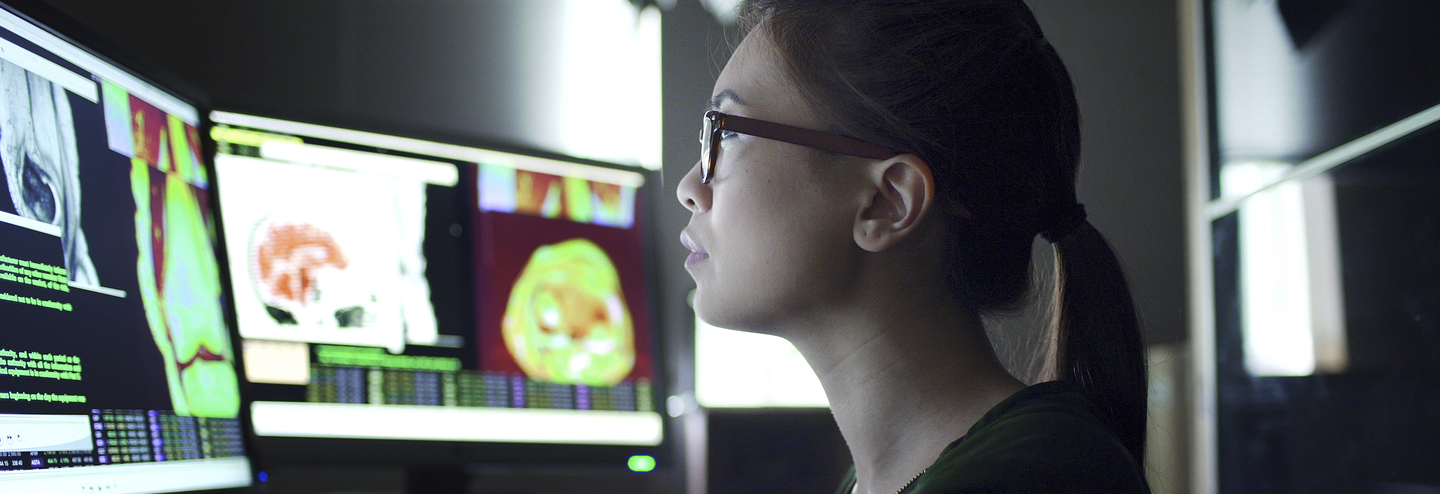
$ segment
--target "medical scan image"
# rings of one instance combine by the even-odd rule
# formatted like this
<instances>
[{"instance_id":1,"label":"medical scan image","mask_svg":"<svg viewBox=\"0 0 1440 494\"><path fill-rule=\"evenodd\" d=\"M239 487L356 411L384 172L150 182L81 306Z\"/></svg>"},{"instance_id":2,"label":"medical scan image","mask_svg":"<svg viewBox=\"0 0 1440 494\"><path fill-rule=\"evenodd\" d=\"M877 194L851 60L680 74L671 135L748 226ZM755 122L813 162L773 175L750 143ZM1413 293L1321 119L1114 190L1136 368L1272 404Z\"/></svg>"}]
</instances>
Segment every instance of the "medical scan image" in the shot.
<instances>
[{"instance_id":1,"label":"medical scan image","mask_svg":"<svg viewBox=\"0 0 1440 494\"><path fill-rule=\"evenodd\" d=\"M0 60L0 159L13 208L19 216L60 227L65 264L71 281L91 285L100 284L81 225L81 186L79 176L79 161L72 112L65 89L8 61Z\"/></svg>"},{"instance_id":2,"label":"medical scan image","mask_svg":"<svg viewBox=\"0 0 1440 494\"><path fill-rule=\"evenodd\" d=\"M181 172L200 165L194 160L169 160L183 153L163 153L165 160L152 166L139 158L132 159L131 185L136 207L136 235L139 252L137 270L141 297L156 345L167 363L166 374L175 413L184 416L237 418L240 405L237 369L224 318L219 271L211 225L203 207L202 190L181 178L195 174ZM176 142L177 152L184 149L183 132L174 132L160 142Z\"/></svg>"},{"instance_id":3,"label":"medical scan image","mask_svg":"<svg viewBox=\"0 0 1440 494\"><path fill-rule=\"evenodd\" d=\"M502 321L502 333L507 348L523 371L532 379L558 383L597 386L613 386L627 377L635 365L634 329L631 314L625 302L616 267L604 250L590 240L575 238L537 248L513 285Z\"/></svg>"},{"instance_id":4,"label":"medical scan image","mask_svg":"<svg viewBox=\"0 0 1440 494\"><path fill-rule=\"evenodd\" d=\"M292 325L304 323L342 328L361 327L373 322L375 310L372 306L367 310L371 297L356 285L359 280L352 280L347 276L350 263L343 249L330 233L311 223L285 220L269 220L257 227L250 248L251 271L255 276L257 290L268 314L279 324Z\"/></svg>"}]
</instances>

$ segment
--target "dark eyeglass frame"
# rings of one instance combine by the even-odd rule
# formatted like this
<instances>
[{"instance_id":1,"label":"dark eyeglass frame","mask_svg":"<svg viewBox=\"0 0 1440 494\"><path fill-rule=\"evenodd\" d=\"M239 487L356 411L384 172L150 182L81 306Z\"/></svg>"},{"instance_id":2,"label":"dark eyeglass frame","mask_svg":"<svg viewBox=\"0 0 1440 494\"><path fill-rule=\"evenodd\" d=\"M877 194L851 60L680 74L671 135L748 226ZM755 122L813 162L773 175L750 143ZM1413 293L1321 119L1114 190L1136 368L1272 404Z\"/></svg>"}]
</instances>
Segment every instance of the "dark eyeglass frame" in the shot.
<instances>
[{"instance_id":1,"label":"dark eyeglass frame","mask_svg":"<svg viewBox=\"0 0 1440 494\"><path fill-rule=\"evenodd\" d=\"M714 176L714 169L720 155L722 130L809 147L825 151L869 159L882 160L896 156L900 153L861 139L773 122L727 114L715 110L705 111L700 141L702 145L701 184L709 184Z\"/></svg>"}]
</instances>

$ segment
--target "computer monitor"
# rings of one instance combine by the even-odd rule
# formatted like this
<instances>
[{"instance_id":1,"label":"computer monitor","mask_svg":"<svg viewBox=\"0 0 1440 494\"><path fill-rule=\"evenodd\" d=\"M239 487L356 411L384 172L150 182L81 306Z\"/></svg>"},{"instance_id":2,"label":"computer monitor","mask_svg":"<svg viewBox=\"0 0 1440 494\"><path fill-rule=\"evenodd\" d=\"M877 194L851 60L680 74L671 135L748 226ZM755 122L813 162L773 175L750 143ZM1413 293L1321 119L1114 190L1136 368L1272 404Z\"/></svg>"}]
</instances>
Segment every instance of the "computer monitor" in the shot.
<instances>
[{"instance_id":1,"label":"computer monitor","mask_svg":"<svg viewBox=\"0 0 1440 494\"><path fill-rule=\"evenodd\" d=\"M805 359L791 343L780 337L721 328L706 323L697 317L695 335L695 395L698 405L708 408L825 408L829 406L828 399L815 373Z\"/></svg>"},{"instance_id":2,"label":"computer monitor","mask_svg":"<svg viewBox=\"0 0 1440 494\"><path fill-rule=\"evenodd\" d=\"M195 105L5 5L0 10L0 220L0 491L140 493L231 489L252 485L252 468L245 449L240 381L231 337L210 198L213 175L202 159L199 112Z\"/></svg>"},{"instance_id":3,"label":"computer monitor","mask_svg":"<svg viewBox=\"0 0 1440 494\"><path fill-rule=\"evenodd\" d=\"M664 438L664 423L655 406L657 371L643 201L647 172L569 158L547 157L234 113L214 112L217 184L247 375L256 388L252 412L256 434L287 460L386 460L412 463L563 462L609 461L622 468L634 457L644 469Z\"/></svg>"}]
</instances>

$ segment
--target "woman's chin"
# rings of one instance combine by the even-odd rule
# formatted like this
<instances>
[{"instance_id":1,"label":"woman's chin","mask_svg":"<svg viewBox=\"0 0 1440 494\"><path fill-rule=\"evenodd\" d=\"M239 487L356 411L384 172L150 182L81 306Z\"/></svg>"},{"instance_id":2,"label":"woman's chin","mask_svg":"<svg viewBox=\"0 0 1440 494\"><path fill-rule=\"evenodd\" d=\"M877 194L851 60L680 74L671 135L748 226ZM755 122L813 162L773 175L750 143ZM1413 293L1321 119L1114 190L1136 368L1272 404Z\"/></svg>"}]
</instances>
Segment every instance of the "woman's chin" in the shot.
<instances>
[{"instance_id":1,"label":"woman's chin","mask_svg":"<svg viewBox=\"0 0 1440 494\"><path fill-rule=\"evenodd\" d=\"M750 312L746 307L706 297L704 288L697 288L694 301L694 310L698 318L705 323L719 328L749 331L753 323L748 316Z\"/></svg>"},{"instance_id":2,"label":"woman's chin","mask_svg":"<svg viewBox=\"0 0 1440 494\"><path fill-rule=\"evenodd\" d=\"M728 327L723 323L727 322L724 316L728 312L722 309L722 305L707 297L707 291L703 285L697 279L697 287L695 291L692 306L697 317L702 321L713 326L720 327Z\"/></svg>"}]
</instances>

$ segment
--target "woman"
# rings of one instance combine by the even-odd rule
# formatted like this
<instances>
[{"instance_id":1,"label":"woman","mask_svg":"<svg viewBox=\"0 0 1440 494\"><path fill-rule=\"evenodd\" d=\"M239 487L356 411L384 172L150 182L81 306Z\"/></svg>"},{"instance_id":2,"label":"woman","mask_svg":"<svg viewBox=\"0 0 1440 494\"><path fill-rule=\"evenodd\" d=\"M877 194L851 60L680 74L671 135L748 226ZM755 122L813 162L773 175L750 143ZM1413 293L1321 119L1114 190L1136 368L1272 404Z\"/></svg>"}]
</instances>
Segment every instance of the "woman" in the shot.
<instances>
[{"instance_id":1,"label":"woman","mask_svg":"<svg viewBox=\"0 0 1440 494\"><path fill-rule=\"evenodd\" d=\"M856 465L841 493L1058 492L1148 492L1141 470L1145 422L1145 366L1138 323L1123 275L1109 246L1087 222L1075 195L1079 132L1075 96L1067 72L1022 0L754 0L741 9L747 33L716 82L711 111L705 114L702 158L678 186L678 199L693 215L680 240L693 252L685 264L697 283L695 306L699 316L714 325L783 336L796 346L816 370ZM1030 292L1030 245L1037 234L1053 242L1057 264L1056 317L1050 381L1028 387L1005 371L988 340L980 316L1021 306Z\"/></svg>"}]
</instances>

